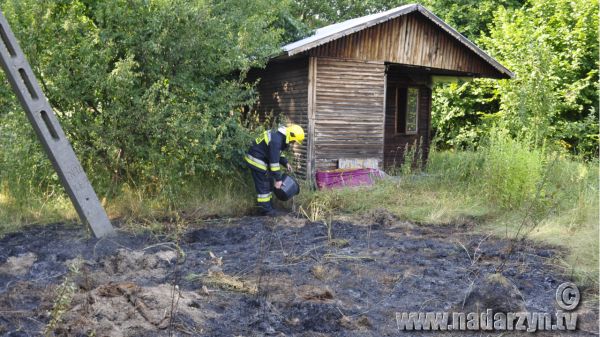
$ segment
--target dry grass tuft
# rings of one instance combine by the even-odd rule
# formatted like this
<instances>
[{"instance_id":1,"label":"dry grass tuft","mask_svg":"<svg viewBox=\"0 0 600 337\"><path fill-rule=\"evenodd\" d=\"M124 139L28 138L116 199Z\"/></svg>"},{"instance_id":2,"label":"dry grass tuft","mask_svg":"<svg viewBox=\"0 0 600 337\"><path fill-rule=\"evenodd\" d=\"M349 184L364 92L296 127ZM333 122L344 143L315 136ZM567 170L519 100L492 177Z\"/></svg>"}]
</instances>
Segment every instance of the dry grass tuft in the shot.
<instances>
[{"instance_id":1,"label":"dry grass tuft","mask_svg":"<svg viewBox=\"0 0 600 337\"><path fill-rule=\"evenodd\" d=\"M320 280L325 280L327 275L327 271L325 267L324 266L320 264L316 264L311 268L311 272L315 278L319 279Z\"/></svg>"},{"instance_id":2,"label":"dry grass tuft","mask_svg":"<svg viewBox=\"0 0 600 337\"><path fill-rule=\"evenodd\" d=\"M297 290L297 296L302 299L308 301L328 301L333 300L335 296L333 291L327 287L319 287L311 285L301 285Z\"/></svg>"},{"instance_id":3,"label":"dry grass tuft","mask_svg":"<svg viewBox=\"0 0 600 337\"><path fill-rule=\"evenodd\" d=\"M350 244L351 243L347 240L345 239L333 239L329 240L329 245L333 247L340 248L348 247Z\"/></svg>"},{"instance_id":4,"label":"dry grass tuft","mask_svg":"<svg viewBox=\"0 0 600 337\"><path fill-rule=\"evenodd\" d=\"M246 280L242 280L240 277L232 276L220 271L215 272L210 272L206 275L200 279L203 286L217 288L224 290L237 292L251 294L256 294L258 290L257 285L252 282Z\"/></svg>"}]
</instances>

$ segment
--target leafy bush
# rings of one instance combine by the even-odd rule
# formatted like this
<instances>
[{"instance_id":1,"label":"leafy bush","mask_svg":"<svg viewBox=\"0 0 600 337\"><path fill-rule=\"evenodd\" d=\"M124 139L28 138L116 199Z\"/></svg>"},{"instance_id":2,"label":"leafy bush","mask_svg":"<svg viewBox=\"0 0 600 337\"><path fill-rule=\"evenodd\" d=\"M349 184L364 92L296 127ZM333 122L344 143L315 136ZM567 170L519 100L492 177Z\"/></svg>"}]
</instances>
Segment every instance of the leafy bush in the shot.
<instances>
[{"instance_id":1,"label":"leafy bush","mask_svg":"<svg viewBox=\"0 0 600 337\"><path fill-rule=\"evenodd\" d=\"M230 176L235 171L250 138L248 128L241 124L242 106L252 103L254 96L252 86L243 82L244 76L250 67L264 65L269 56L277 52L282 30L274 26L284 4L274 0L249 1L217 0L200 1L188 0L165 1L119 0L108 1L80 0L67 1L3 0L0 4L85 169L101 197L117 195L123 183L156 195L168 190L174 193L187 183L196 180ZM0 184L7 194L18 194L19 189L35 195L52 193L58 186L56 177L6 82L2 77L0 100L3 110L0 115Z\"/></svg>"}]
</instances>

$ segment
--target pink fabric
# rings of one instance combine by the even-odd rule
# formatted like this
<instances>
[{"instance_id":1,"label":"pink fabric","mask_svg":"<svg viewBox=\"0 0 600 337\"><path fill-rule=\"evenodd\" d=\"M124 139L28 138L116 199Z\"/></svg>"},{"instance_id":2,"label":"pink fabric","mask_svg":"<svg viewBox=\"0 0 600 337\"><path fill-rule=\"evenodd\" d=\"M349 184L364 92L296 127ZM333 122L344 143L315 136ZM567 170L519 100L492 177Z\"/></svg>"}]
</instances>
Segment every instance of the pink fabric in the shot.
<instances>
[{"instance_id":1,"label":"pink fabric","mask_svg":"<svg viewBox=\"0 0 600 337\"><path fill-rule=\"evenodd\" d=\"M339 170L321 171L316 172L316 181L318 189L327 188L336 188L348 186L372 185L376 178L381 178L382 176L381 172L376 169L337 169Z\"/></svg>"}]
</instances>

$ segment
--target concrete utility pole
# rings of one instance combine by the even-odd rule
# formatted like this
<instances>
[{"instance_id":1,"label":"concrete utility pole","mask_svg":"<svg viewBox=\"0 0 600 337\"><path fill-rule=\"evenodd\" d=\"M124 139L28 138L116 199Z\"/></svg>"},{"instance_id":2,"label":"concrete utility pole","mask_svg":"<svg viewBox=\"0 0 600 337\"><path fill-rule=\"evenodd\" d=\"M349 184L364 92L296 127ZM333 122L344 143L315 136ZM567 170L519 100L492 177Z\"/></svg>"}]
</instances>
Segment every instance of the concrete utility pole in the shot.
<instances>
[{"instance_id":1,"label":"concrete utility pole","mask_svg":"<svg viewBox=\"0 0 600 337\"><path fill-rule=\"evenodd\" d=\"M0 62L14 91L26 113L28 118L54 167L81 220L90 226L94 234L98 238L114 234L115 232L88 179L43 92L4 15L0 10L0 36L2 43L0 50Z\"/></svg>"}]
</instances>

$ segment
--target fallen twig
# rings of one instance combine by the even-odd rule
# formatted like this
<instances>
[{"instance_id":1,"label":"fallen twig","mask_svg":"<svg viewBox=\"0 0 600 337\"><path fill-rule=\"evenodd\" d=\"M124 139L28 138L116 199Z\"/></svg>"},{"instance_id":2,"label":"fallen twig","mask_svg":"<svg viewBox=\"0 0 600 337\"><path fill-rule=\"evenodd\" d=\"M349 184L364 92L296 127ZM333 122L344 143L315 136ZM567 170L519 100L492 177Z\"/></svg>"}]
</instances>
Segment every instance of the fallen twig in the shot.
<instances>
[{"instance_id":1,"label":"fallen twig","mask_svg":"<svg viewBox=\"0 0 600 337\"><path fill-rule=\"evenodd\" d=\"M323 255L324 260L325 259L346 260L366 260L375 261L375 258L370 256L362 256L358 255L356 256L348 255L344 255L329 253L327 253Z\"/></svg>"}]
</instances>

